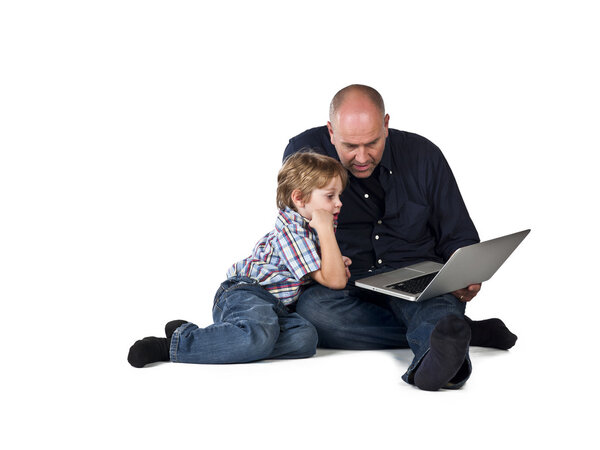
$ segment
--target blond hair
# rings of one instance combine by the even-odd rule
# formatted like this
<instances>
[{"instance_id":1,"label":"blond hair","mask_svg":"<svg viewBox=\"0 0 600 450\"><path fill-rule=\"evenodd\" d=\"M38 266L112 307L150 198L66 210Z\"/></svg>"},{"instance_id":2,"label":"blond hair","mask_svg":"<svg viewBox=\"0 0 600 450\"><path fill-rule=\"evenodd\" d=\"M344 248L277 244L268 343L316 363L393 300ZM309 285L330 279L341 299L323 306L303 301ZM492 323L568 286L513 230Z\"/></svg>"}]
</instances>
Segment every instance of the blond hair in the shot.
<instances>
[{"instance_id":1,"label":"blond hair","mask_svg":"<svg viewBox=\"0 0 600 450\"><path fill-rule=\"evenodd\" d=\"M342 183L342 188L345 188L348 178L347 172L340 162L330 157L316 153L312 151L303 149L299 152L293 154L286 159L278 174L278 181L276 202L279 209L284 209L289 206L292 210L297 210L292 200L292 193L295 189L300 190L302 197L305 201L309 201L312 192L325 186L334 178L339 176Z\"/></svg>"}]
</instances>

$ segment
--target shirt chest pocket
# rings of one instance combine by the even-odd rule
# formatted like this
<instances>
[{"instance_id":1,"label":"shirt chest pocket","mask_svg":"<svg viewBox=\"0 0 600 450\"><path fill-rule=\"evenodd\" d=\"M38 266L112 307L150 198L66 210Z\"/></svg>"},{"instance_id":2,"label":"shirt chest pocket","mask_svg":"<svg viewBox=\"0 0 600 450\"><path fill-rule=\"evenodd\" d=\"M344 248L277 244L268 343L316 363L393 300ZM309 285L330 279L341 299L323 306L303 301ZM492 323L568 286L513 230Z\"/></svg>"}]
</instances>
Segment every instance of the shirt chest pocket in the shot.
<instances>
[{"instance_id":1,"label":"shirt chest pocket","mask_svg":"<svg viewBox=\"0 0 600 450\"><path fill-rule=\"evenodd\" d=\"M431 208L427 205L423 205L409 201L401 205L398 212L393 218L392 228L398 238L414 242L425 236L430 234L428 226Z\"/></svg>"}]
</instances>

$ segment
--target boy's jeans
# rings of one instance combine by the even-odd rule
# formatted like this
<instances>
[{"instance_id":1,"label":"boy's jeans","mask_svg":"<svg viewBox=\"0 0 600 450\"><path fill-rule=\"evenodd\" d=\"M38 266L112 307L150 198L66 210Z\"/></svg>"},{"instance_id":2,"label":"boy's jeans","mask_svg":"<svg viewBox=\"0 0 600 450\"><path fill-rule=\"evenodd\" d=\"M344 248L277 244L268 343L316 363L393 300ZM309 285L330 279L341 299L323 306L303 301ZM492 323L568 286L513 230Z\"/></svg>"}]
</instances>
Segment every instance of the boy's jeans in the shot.
<instances>
[{"instance_id":1,"label":"boy's jeans","mask_svg":"<svg viewBox=\"0 0 600 450\"><path fill-rule=\"evenodd\" d=\"M316 354L317 332L311 324L296 313L290 313L281 302L252 279L244 277L234 277L225 281L216 293L213 309L214 324L202 329L195 324L187 323L179 327L172 336L170 351L170 359L174 362L209 364L249 362L264 359L287 358L305 358Z\"/></svg>"},{"instance_id":2,"label":"boy's jeans","mask_svg":"<svg viewBox=\"0 0 600 450\"><path fill-rule=\"evenodd\" d=\"M419 364L430 348L430 336L436 324L444 317L451 314L464 318L465 305L451 294L444 295L421 302L412 302L386 296L350 286L343 290L332 290L320 285L313 285L303 292L297 304L297 312L312 323L317 329L319 337L319 347L346 349L372 349L411 348L415 356L407 371L402 378L408 383L413 384L414 373ZM459 388L467 381L471 372L471 364L467 353L464 364L446 388ZM395 302L394 314L389 306L390 302Z\"/></svg>"}]
</instances>

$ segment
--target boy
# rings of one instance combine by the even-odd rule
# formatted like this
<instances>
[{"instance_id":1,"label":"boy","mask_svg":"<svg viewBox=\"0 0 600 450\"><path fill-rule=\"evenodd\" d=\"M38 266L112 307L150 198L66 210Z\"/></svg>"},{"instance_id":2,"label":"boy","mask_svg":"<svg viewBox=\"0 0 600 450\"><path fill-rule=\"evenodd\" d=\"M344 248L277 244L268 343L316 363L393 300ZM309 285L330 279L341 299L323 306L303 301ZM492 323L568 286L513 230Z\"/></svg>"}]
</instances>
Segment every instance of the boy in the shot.
<instances>
[{"instance_id":1,"label":"boy","mask_svg":"<svg viewBox=\"0 0 600 450\"><path fill-rule=\"evenodd\" d=\"M203 329L187 321L179 320L168 322L165 327L166 338L149 337L136 341L129 351L128 360L133 367L142 367L152 362L165 361L192 363L240 363L265 359L310 357L316 352L317 332L310 323L287 308L296 302L303 287L313 281L333 289L344 289L349 277L348 265L352 262L347 258L342 257L334 235L334 227L342 204L339 198L347 182L347 173L341 164L332 158L309 152L301 152L288 157L278 174L277 201L279 211L275 228L257 243L251 256L233 265L227 273L227 280L218 288L213 307L214 324Z\"/></svg>"}]
</instances>

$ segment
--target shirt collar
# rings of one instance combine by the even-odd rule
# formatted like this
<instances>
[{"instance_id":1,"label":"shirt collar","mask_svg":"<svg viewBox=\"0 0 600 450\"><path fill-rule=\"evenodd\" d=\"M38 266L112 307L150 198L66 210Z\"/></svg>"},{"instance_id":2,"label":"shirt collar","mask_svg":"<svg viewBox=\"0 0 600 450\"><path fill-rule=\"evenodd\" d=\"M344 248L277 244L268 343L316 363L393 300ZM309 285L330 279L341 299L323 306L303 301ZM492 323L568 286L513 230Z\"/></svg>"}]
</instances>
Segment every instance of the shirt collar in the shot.
<instances>
[{"instance_id":1,"label":"shirt collar","mask_svg":"<svg viewBox=\"0 0 600 450\"><path fill-rule=\"evenodd\" d=\"M304 228L308 228L308 221L302 216L297 212L288 207L283 210L279 210L278 216L276 222L275 227L277 231L281 231L285 227L291 224L296 224Z\"/></svg>"},{"instance_id":2,"label":"shirt collar","mask_svg":"<svg viewBox=\"0 0 600 450\"><path fill-rule=\"evenodd\" d=\"M281 231L285 227L294 224L298 225L302 228L312 232L313 230L310 226L308 220L302 216L297 212L288 207L283 210L279 210L278 216L276 221L275 228L277 231ZM338 221L334 219L334 230L337 230Z\"/></svg>"},{"instance_id":3,"label":"shirt collar","mask_svg":"<svg viewBox=\"0 0 600 450\"><path fill-rule=\"evenodd\" d=\"M380 165L385 169L388 171L392 170L392 162L390 146L390 141L389 136L388 134L388 138L386 138L383 155L379 165Z\"/></svg>"}]
</instances>

